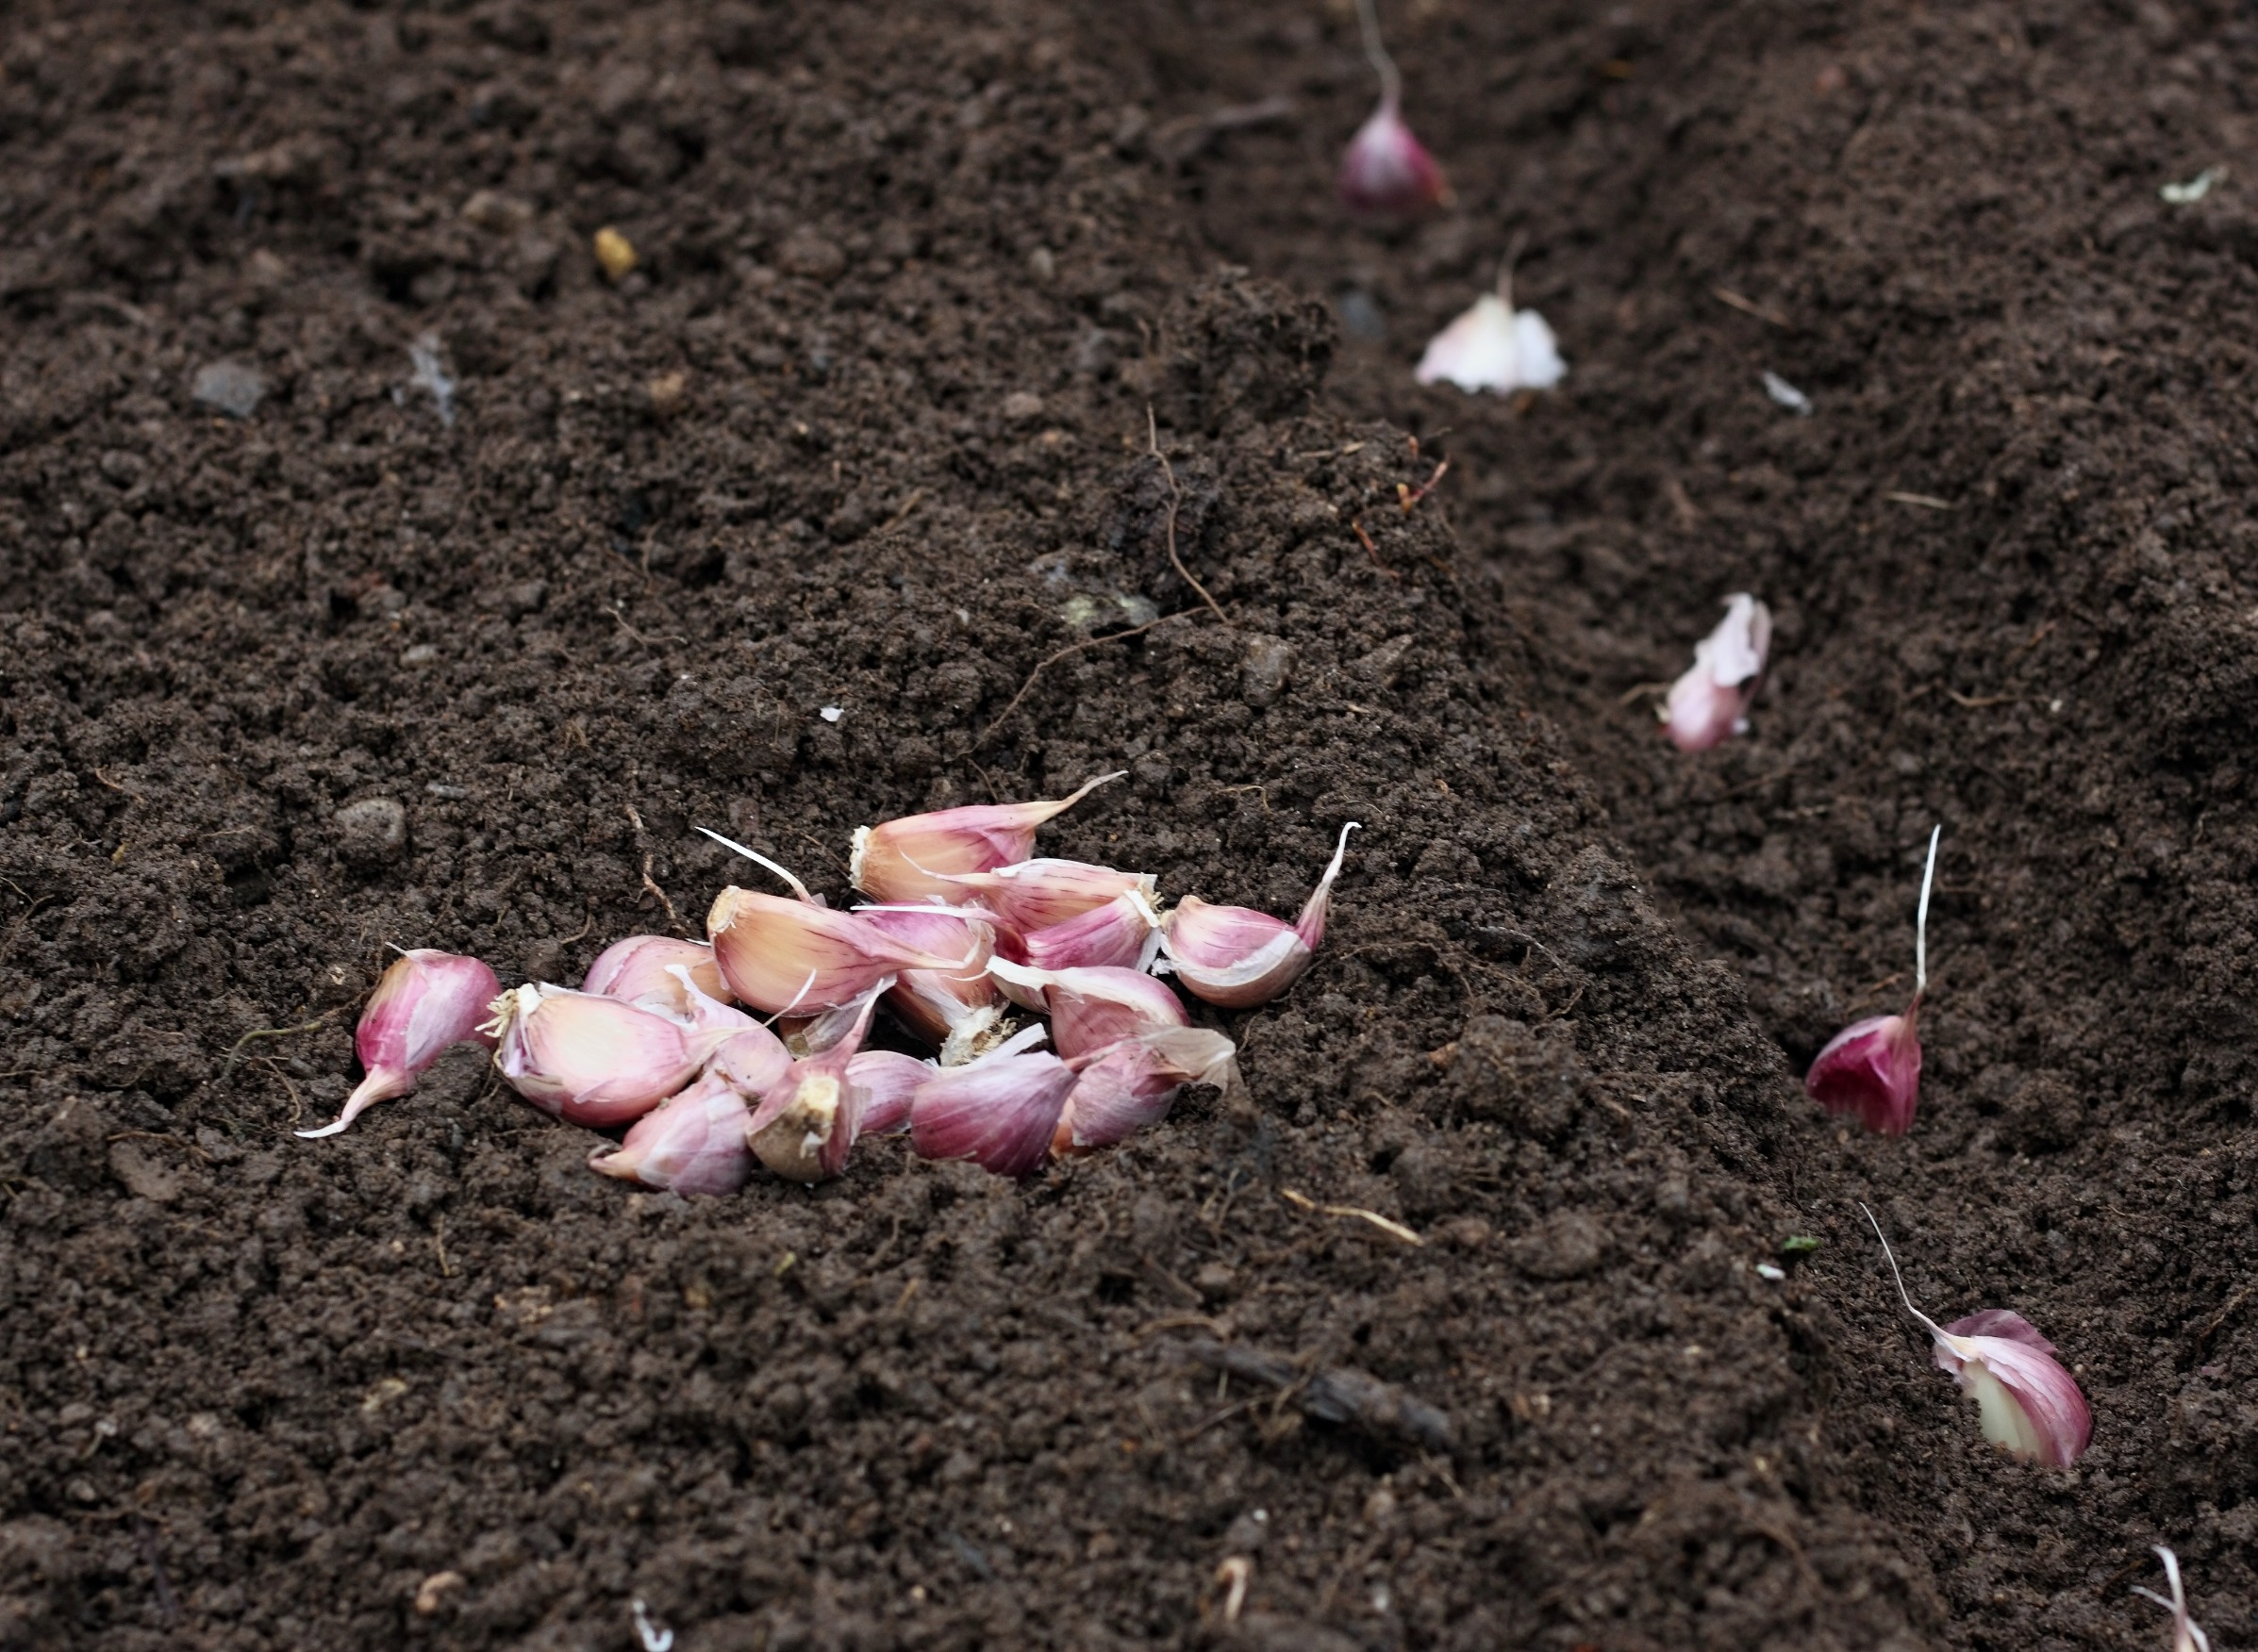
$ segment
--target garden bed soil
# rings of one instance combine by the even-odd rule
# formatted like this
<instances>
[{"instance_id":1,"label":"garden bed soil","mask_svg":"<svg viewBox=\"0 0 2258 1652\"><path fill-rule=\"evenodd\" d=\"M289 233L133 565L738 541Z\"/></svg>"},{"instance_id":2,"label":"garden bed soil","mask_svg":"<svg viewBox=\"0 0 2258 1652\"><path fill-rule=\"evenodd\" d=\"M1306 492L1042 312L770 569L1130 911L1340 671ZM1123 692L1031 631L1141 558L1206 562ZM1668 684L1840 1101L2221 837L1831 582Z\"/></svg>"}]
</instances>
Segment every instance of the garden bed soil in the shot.
<instances>
[{"instance_id":1,"label":"garden bed soil","mask_svg":"<svg viewBox=\"0 0 2258 1652\"><path fill-rule=\"evenodd\" d=\"M1451 170L1453 206L1404 229L1344 224L1327 178L1372 93L1346 7L991 0L922 8L479 3L429 9L33 8L0 51L0 1647L630 1647L639 1599L685 1651L895 1646L2094 1648L2163 1644L2150 1543L2178 1549L2217 1644L2258 1635L2258 1242L2251 1238L2253 477L2252 26L2210 7L1389 6L1413 124ZM1158 873L1165 890L1290 911L1357 820L1319 966L1280 1002L1234 1016L1248 1095L1196 1094L1158 1129L1016 1186L867 1141L841 1181L691 1203L590 1176L592 1138L515 1103L467 1049L335 1140L298 1141L350 1088L354 1016L394 944L474 951L514 980L571 980L622 933L690 933L739 865L690 828L727 832L843 898L848 834L889 813L1061 791L1120 768L1043 845ZM1998 1457L1892 1295L1857 1200L1874 1207L1932 1313L2016 1308L2056 1341L2094 1404L2094 1447L2067 1473ZM1835 1027L1905 999L1920 848L1943 821L1921 1114L1905 1140L1868 1139L1816 1113L1795 1077ZM1560 331L1571 375L1555 395L1479 400L1412 385L1406 364L1519 242L1515 292ZM1773 604L1779 642L1749 737L1690 759L1659 739L1651 701L1736 588ZM2223 161L2227 181L2185 206L2157 189ZM613 280L592 248L609 225L638 260Z\"/></svg>"}]
</instances>

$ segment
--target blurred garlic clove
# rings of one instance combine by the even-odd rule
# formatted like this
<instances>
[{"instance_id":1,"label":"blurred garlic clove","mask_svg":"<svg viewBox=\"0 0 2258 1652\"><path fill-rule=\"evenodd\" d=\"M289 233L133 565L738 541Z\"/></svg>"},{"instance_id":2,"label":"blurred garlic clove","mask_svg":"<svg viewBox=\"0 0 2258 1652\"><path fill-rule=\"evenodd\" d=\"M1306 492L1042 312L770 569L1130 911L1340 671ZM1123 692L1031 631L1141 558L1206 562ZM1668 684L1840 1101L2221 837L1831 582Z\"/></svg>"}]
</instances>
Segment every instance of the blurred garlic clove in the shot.
<instances>
[{"instance_id":1,"label":"blurred garlic clove","mask_svg":"<svg viewBox=\"0 0 2258 1652\"><path fill-rule=\"evenodd\" d=\"M1138 970L1121 967L1093 967L1046 971L1002 960L992 960L988 967L997 978L1011 981L1019 991L1034 999L1028 1006L1051 1016L1051 1043L1060 1057L1071 1060L1137 1033L1159 1028L1189 1026L1189 1016L1182 1001L1165 983Z\"/></svg>"},{"instance_id":2,"label":"blurred garlic clove","mask_svg":"<svg viewBox=\"0 0 2258 1652\"><path fill-rule=\"evenodd\" d=\"M849 871L853 885L881 902L962 900L964 892L948 881L959 875L983 872L1029 858L1038 827L1076 803L1095 788L1125 774L1124 770L1093 778L1065 799L1006 805L973 805L899 818L855 831Z\"/></svg>"},{"instance_id":3,"label":"blurred garlic clove","mask_svg":"<svg viewBox=\"0 0 2258 1652\"><path fill-rule=\"evenodd\" d=\"M1029 1175L1043 1163L1076 1075L1067 1064L1050 1053L998 1052L964 1066L941 1069L928 1076L914 1093L909 1110L913 1149L923 1159L971 1160L996 1174L1015 1178Z\"/></svg>"},{"instance_id":4,"label":"blurred garlic clove","mask_svg":"<svg viewBox=\"0 0 2258 1652\"><path fill-rule=\"evenodd\" d=\"M1027 966L1042 971L1054 971L1080 968L1114 967L1142 970L1149 967L1158 950L1161 919L1145 897L1132 890L1075 917L1021 935L1017 949Z\"/></svg>"},{"instance_id":5,"label":"blurred garlic clove","mask_svg":"<svg viewBox=\"0 0 2258 1652\"><path fill-rule=\"evenodd\" d=\"M1917 1108L1922 1052L1917 1031L1918 999L1902 1014L1863 1019L1838 1032L1817 1055L1806 1076L1806 1090L1830 1115L1855 1114L1868 1129L1885 1135L1903 1135L1910 1127Z\"/></svg>"},{"instance_id":6,"label":"blurred garlic clove","mask_svg":"<svg viewBox=\"0 0 2258 1652\"><path fill-rule=\"evenodd\" d=\"M941 1049L944 1066L970 1059L973 1047L999 1023L1003 1011L997 987L985 972L995 946L995 932L984 909L908 905L857 908L855 913L905 942L940 955L961 955L965 961L961 969L904 971L887 997L888 1007L912 1034Z\"/></svg>"},{"instance_id":7,"label":"blurred garlic clove","mask_svg":"<svg viewBox=\"0 0 2258 1652\"><path fill-rule=\"evenodd\" d=\"M1695 665L1673 684L1661 714L1669 738L1681 751L1702 752L1747 729L1746 712L1757 688L1767 658L1772 627L1768 607L1747 593L1737 593L1727 599L1727 616L1709 636L1696 645Z\"/></svg>"},{"instance_id":8,"label":"blurred garlic clove","mask_svg":"<svg viewBox=\"0 0 2258 1652\"><path fill-rule=\"evenodd\" d=\"M1345 824L1335 854L1294 925L1252 909L1216 906L1187 896L1163 920L1160 949L1171 971L1195 997L1225 1008L1245 1008L1267 1002L1282 994L1307 969L1325 933L1332 887L1343 866L1348 834L1361 827L1353 821Z\"/></svg>"},{"instance_id":9,"label":"blurred garlic clove","mask_svg":"<svg viewBox=\"0 0 2258 1652\"><path fill-rule=\"evenodd\" d=\"M338 1119L328 1126L295 1132L307 1140L342 1132L370 1105L407 1094L447 1047L472 1038L492 1043L481 1029L501 988L493 971L479 959L425 949L405 951L381 976L363 1011L356 1032L356 1050L366 1075L349 1097Z\"/></svg>"},{"instance_id":10,"label":"blurred garlic clove","mask_svg":"<svg viewBox=\"0 0 2258 1652\"><path fill-rule=\"evenodd\" d=\"M1157 899L1157 880L1153 874L1125 872L1104 867L1058 859L1035 859L950 879L953 884L994 914L1004 928L1022 935L1073 920L1127 895L1138 896L1148 903Z\"/></svg>"},{"instance_id":11,"label":"blurred garlic clove","mask_svg":"<svg viewBox=\"0 0 2258 1652\"><path fill-rule=\"evenodd\" d=\"M528 983L494 999L495 1066L506 1082L535 1106L574 1123L595 1127L622 1124L643 1115L684 1086L734 1033L724 1023L701 1026L655 1008L550 985Z\"/></svg>"},{"instance_id":12,"label":"blurred garlic clove","mask_svg":"<svg viewBox=\"0 0 2258 1652\"><path fill-rule=\"evenodd\" d=\"M1237 1082L1236 1046L1227 1036L1210 1030L1186 1027L1160 1027L1123 1038L1075 1063L1077 1078L1054 1133L1053 1150L1061 1154L1112 1146L1165 1116L1186 1082L1202 1082L1223 1088Z\"/></svg>"},{"instance_id":13,"label":"blurred garlic clove","mask_svg":"<svg viewBox=\"0 0 2258 1652\"><path fill-rule=\"evenodd\" d=\"M772 1171L789 1180L811 1182L840 1176L860 1131L864 1090L854 1082L851 1067L868 1029L883 983L863 997L850 1030L822 1054L793 1062L784 1074L765 1089L746 1126L746 1137L755 1155Z\"/></svg>"},{"instance_id":14,"label":"blurred garlic clove","mask_svg":"<svg viewBox=\"0 0 2258 1652\"><path fill-rule=\"evenodd\" d=\"M2007 1310L1984 1310L1933 1331L1935 1361L1979 1406L1981 1428L1987 1441L2019 1458L2066 1468L2073 1464L2091 1440L2090 1408L2071 1375L2053 1357L2053 1345L2018 1314Z\"/></svg>"},{"instance_id":15,"label":"blurred garlic clove","mask_svg":"<svg viewBox=\"0 0 2258 1652\"><path fill-rule=\"evenodd\" d=\"M1337 177L1337 192L1344 206L1360 217L1406 218L1448 201L1449 190L1440 167L1403 120L1397 96L1386 93L1346 147Z\"/></svg>"},{"instance_id":16,"label":"blurred garlic clove","mask_svg":"<svg viewBox=\"0 0 2258 1652\"><path fill-rule=\"evenodd\" d=\"M764 1013L810 1012L839 1007L861 998L879 980L910 969L962 970L963 958L938 956L899 941L866 917L804 901L744 890L732 885L717 897L706 922L722 979L739 999Z\"/></svg>"},{"instance_id":17,"label":"blurred garlic clove","mask_svg":"<svg viewBox=\"0 0 2258 1652\"><path fill-rule=\"evenodd\" d=\"M891 1133L908 1129L911 1100L917 1088L937 1070L932 1064L895 1051L865 1050L855 1055L848 1064L848 1082L862 1091L861 1132L868 1135Z\"/></svg>"},{"instance_id":18,"label":"blurred garlic clove","mask_svg":"<svg viewBox=\"0 0 2258 1652\"><path fill-rule=\"evenodd\" d=\"M1567 372L1552 330L1536 311L1515 311L1507 300L1494 293L1484 295L1431 340L1414 372L1417 382L1425 386L1446 381L1469 393L1486 390L1502 394L1519 389L1549 389L1558 385Z\"/></svg>"},{"instance_id":19,"label":"blurred garlic clove","mask_svg":"<svg viewBox=\"0 0 2258 1652\"><path fill-rule=\"evenodd\" d=\"M633 1002L650 1002L678 1014L688 1014L692 1006L673 968L686 967L696 989L710 999L726 1003L729 998L709 943L656 935L637 935L613 943L591 965L579 990Z\"/></svg>"},{"instance_id":20,"label":"blurred garlic clove","mask_svg":"<svg viewBox=\"0 0 2258 1652\"><path fill-rule=\"evenodd\" d=\"M745 1133L750 1112L744 1098L725 1075L714 1070L635 1122L619 1147L601 1148L589 1159L589 1167L600 1174L689 1197L712 1197L737 1192L750 1177L752 1159Z\"/></svg>"}]
</instances>

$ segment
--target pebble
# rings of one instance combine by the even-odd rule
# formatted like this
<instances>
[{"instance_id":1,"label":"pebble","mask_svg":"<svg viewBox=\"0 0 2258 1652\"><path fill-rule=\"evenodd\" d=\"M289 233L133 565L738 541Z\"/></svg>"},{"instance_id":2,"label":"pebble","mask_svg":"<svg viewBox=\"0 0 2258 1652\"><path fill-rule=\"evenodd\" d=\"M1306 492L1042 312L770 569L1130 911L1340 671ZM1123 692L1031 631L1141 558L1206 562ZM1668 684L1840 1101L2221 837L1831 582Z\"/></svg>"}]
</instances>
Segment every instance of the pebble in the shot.
<instances>
[{"instance_id":1,"label":"pebble","mask_svg":"<svg viewBox=\"0 0 2258 1652\"><path fill-rule=\"evenodd\" d=\"M331 822L340 850L348 860L372 862L388 859L405 848L407 837L407 815L403 804L390 797L374 797L352 802L338 810Z\"/></svg>"},{"instance_id":2,"label":"pebble","mask_svg":"<svg viewBox=\"0 0 2258 1652\"><path fill-rule=\"evenodd\" d=\"M232 361L219 361L199 368L191 391L195 402L236 419L248 419L266 395L267 387L262 375L253 369Z\"/></svg>"}]
</instances>

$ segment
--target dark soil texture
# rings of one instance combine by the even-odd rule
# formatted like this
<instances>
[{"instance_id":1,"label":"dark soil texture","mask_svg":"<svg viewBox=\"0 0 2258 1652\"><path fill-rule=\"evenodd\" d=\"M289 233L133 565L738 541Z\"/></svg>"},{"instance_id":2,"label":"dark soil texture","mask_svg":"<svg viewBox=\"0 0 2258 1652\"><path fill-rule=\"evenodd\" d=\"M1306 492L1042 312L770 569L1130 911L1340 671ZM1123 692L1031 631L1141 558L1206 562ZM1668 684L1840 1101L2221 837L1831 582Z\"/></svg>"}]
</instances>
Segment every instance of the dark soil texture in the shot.
<instances>
[{"instance_id":1,"label":"dark soil texture","mask_svg":"<svg viewBox=\"0 0 2258 1652\"><path fill-rule=\"evenodd\" d=\"M0 1648L635 1647L637 1599L686 1652L902 1647L2152 1648L2168 1644L2150 1543L2177 1549L2216 1646L2258 1644L2258 26L2224 4L1388 4L1411 121L1452 175L1454 204L1418 226L1355 227L1332 204L1331 167L1374 95L1350 8L1318 0L950 0L943 4L90 5L15 8L0 50ZM689 1203L589 1175L593 1138L499 1093L470 1049L335 1140L298 1141L351 1087L353 1020L393 944L477 952L509 982L572 980L620 934L691 933L737 863L690 828L727 832L842 898L852 829L911 809L1040 796L1129 770L1045 832L1044 851L1153 870L1165 891L1293 911L1348 820L1360 820L1318 966L1278 1003L1231 1016L1252 1096L1195 1098L1128 1146L1011 1184L867 1141L842 1181ZM2055 1341L2094 1405L2094 1446L2067 1473L1999 1457L1892 1292L1857 1200L1874 1207L1931 1313L2015 1308ZM1921 848L1943 822L1920 1115L1902 1141L1839 1130L1798 1081L1826 1036L1906 997ZM1409 363L1519 243L1515 295L1553 322L1571 370L1557 393L1498 400L1414 387ZM1688 758L1658 735L1651 698L1740 588L1771 603L1779 636L1749 736ZM613 281L592 249L609 225L639 259ZM2224 164L2200 201L2158 193Z\"/></svg>"}]
</instances>

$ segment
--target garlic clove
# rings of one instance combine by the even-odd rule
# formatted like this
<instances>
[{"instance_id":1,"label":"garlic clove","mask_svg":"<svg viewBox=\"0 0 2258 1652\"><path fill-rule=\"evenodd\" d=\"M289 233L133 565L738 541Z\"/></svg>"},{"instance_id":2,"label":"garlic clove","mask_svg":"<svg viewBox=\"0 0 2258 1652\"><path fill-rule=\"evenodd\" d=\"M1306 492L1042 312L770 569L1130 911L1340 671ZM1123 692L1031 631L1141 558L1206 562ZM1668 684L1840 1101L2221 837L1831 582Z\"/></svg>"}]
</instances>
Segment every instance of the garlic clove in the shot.
<instances>
[{"instance_id":1,"label":"garlic clove","mask_svg":"<svg viewBox=\"0 0 2258 1652\"><path fill-rule=\"evenodd\" d=\"M860 1126L863 1134L891 1133L908 1129L910 1104L916 1089L937 1070L931 1063L893 1051L865 1050L855 1055L848 1064L848 1082L863 1090Z\"/></svg>"},{"instance_id":2,"label":"garlic clove","mask_svg":"<svg viewBox=\"0 0 2258 1652\"><path fill-rule=\"evenodd\" d=\"M648 1002L679 1014L689 1014L692 1004L674 972L676 966L687 969L697 991L724 1004L730 999L709 944L657 935L628 936L605 950L590 966L579 990L633 1002Z\"/></svg>"},{"instance_id":3,"label":"garlic clove","mask_svg":"<svg viewBox=\"0 0 2258 1652\"><path fill-rule=\"evenodd\" d=\"M341 1132L370 1105L410 1093L420 1077L453 1044L473 1038L491 1043L480 1028L501 989L492 970L479 959L426 949L405 951L381 976L356 1028L356 1050L366 1075L349 1097L338 1119L328 1126L295 1132L310 1140Z\"/></svg>"},{"instance_id":4,"label":"garlic clove","mask_svg":"<svg viewBox=\"0 0 2258 1652\"><path fill-rule=\"evenodd\" d=\"M1085 1151L1114 1145L1165 1116L1186 1082L1203 1082L1225 1089L1237 1082L1235 1045L1227 1036L1210 1030L1187 1027L1156 1027L1121 1039L1075 1063L1078 1078L1054 1133L1054 1152Z\"/></svg>"},{"instance_id":5,"label":"garlic clove","mask_svg":"<svg viewBox=\"0 0 2258 1652\"><path fill-rule=\"evenodd\" d=\"M1445 202L1449 191L1439 165L1403 122L1396 96L1386 95L1346 147L1337 177L1337 197L1351 212L1363 217L1407 217Z\"/></svg>"},{"instance_id":6,"label":"garlic clove","mask_svg":"<svg viewBox=\"0 0 2258 1652\"><path fill-rule=\"evenodd\" d=\"M617 1148L606 1147L590 1155L589 1167L601 1174L690 1197L712 1197L737 1192L750 1176L752 1158L745 1136L749 1111L744 1098L725 1076L715 1070L636 1121Z\"/></svg>"},{"instance_id":7,"label":"garlic clove","mask_svg":"<svg viewBox=\"0 0 2258 1652\"><path fill-rule=\"evenodd\" d=\"M707 925L722 977L738 999L764 1013L809 1012L839 1007L859 999L880 979L910 968L961 970L966 959L936 955L898 940L866 917L804 901L732 887L724 888L708 914Z\"/></svg>"},{"instance_id":8,"label":"garlic clove","mask_svg":"<svg viewBox=\"0 0 2258 1652\"><path fill-rule=\"evenodd\" d=\"M1431 340L1415 370L1415 381L1425 386L1444 381L1470 393L1487 390L1502 394L1519 389L1550 389L1558 385L1568 372L1551 327L1534 311L1516 311L1504 298L1491 292L1481 297Z\"/></svg>"},{"instance_id":9,"label":"garlic clove","mask_svg":"<svg viewBox=\"0 0 2258 1652\"><path fill-rule=\"evenodd\" d=\"M1348 834L1361 827L1351 821L1344 826L1334 856L1294 926L1252 909L1216 906L1188 896L1164 918L1160 949L1171 969L1195 997L1225 1008L1247 1008L1271 1000L1287 989L1308 967L1325 933L1331 891L1343 867Z\"/></svg>"},{"instance_id":10,"label":"garlic clove","mask_svg":"<svg viewBox=\"0 0 2258 1652\"><path fill-rule=\"evenodd\" d=\"M1033 995L1032 1008L1051 1015L1051 1042L1060 1057L1071 1060L1152 1028L1189 1026L1189 1015L1171 988L1153 976L1128 967L1095 967L1045 971L1001 960L990 961L989 973L1014 983L1020 991Z\"/></svg>"},{"instance_id":11,"label":"garlic clove","mask_svg":"<svg viewBox=\"0 0 2258 1652\"><path fill-rule=\"evenodd\" d=\"M689 1082L713 1053L737 1032L721 1021L703 1027L656 1009L554 986L531 983L506 992L493 1001L494 1064L505 1082L535 1106L574 1123L598 1127L625 1123L649 1112Z\"/></svg>"},{"instance_id":12,"label":"garlic clove","mask_svg":"<svg viewBox=\"0 0 2258 1652\"><path fill-rule=\"evenodd\" d=\"M756 1022L722 1042L710 1059L709 1071L725 1079L744 1095L758 1096L783 1077L794 1058L783 1040L768 1028Z\"/></svg>"},{"instance_id":13,"label":"garlic clove","mask_svg":"<svg viewBox=\"0 0 2258 1652\"><path fill-rule=\"evenodd\" d=\"M876 985L861 999L850 1029L821 1054L793 1062L786 1072L764 1090L745 1127L746 1138L755 1155L772 1172L787 1179L810 1182L840 1176L860 1129L865 1089L855 1082L850 1068L867 1032L876 1000L891 981Z\"/></svg>"},{"instance_id":14,"label":"garlic clove","mask_svg":"<svg viewBox=\"0 0 2258 1652\"><path fill-rule=\"evenodd\" d=\"M1021 935L1018 949L1028 966L1045 971L1098 967L1148 968L1157 951L1161 919L1144 896L1131 890L1083 915Z\"/></svg>"},{"instance_id":15,"label":"garlic clove","mask_svg":"<svg viewBox=\"0 0 2258 1652\"><path fill-rule=\"evenodd\" d=\"M1024 934L1064 923L1101 908L1124 895L1137 895L1149 903L1157 899L1157 880L1153 874L1122 872L1114 868L1058 859L1034 859L950 879L953 884L994 913L1004 928Z\"/></svg>"},{"instance_id":16,"label":"garlic clove","mask_svg":"<svg viewBox=\"0 0 2258 1652\"><path fill-rule=\"evenodd\" d=\"M996 1174L1015 1178L1030 1174L1041 1165L1077 1075L1054 1054L998 1052L964 1066L934 1072L918 1087L909 1105L913 1150L925 1159L971 1160Z\"/></svg>"},{"instance_id":17,"label":"garlic clove","mask_svg":"<svg viewBox=\"0 0 2258 1652\"><path fill-rule=\"evenodd\" d=\"M1771 633L1771 619L1768 606L1744 591L1727 598L1727 617L1696 646L1695 663L1671 687L1662 711L1667 735L1680 749L1690 752L1707 750L1747 728L1746 712L1755 692L1766 663Z\"/></svg>"},{"instance_id":18,"label":"garlic clove","mask_svg":"<svg viewBox=\"0 0 2258 1652\"><path fill-rule=\"evenodd\" d=\"M857 908L855 913L905 942L940 955L960 955L964 966L945 970L905 970L888 995L887 1005L912 1034L943 1049L943 1066L970 1059L971 1048L999 1023L1003 1011L996 984L985 972L997 938L988 914L978 908L907 905Z\"/></svg>"},{"instance_id":19,"label":"garlic clove","mask_svg":"<svg viewBox=\"0 0 2258 1652\"><path fill-rule=\"evenodd\" d=\"M1985 1310L1933 1331L1935 1361L1978 1405L1984 1438L2015 1456L2061 1467L2070 1466L2089 1445L2092 1424L2089 1406L2072 1377L2053 1356L2053 1346L2025 1319L2009 1310Z\"/></svg>"},{"instance_id":20,"label":"garlic clove","mask_svg":"<svg viewBox=\"0 0 2258 1652\"><path fill-rule=\"evenodd\" d=\"M1909 1128L1916 1112L1922 1055L1917 1029L1918 998L1903 1015L1869 1017L1844 1029L1820 1050L1806 1075L1806 1091L1831 1114L1855 1114L1867 1128L1885 1135L1902 1135Z\"/></svg>"},{"instance_id":21,"label":"garlic clove","mask_svg":"<svg viewBox=\"0 0 2258 1652\"><path fill-rule=\"evenodd\" d=\"M1127 773L1118 771L1093 778L1065 799L1006 805L973 805L890 820L855 833L849 874L854 886L882 902L961 899L963 893L948 881L958 875L983 872L1028 858L1038 827L1084 799L1090 791Z\"/></svg>"}]
</instances>

